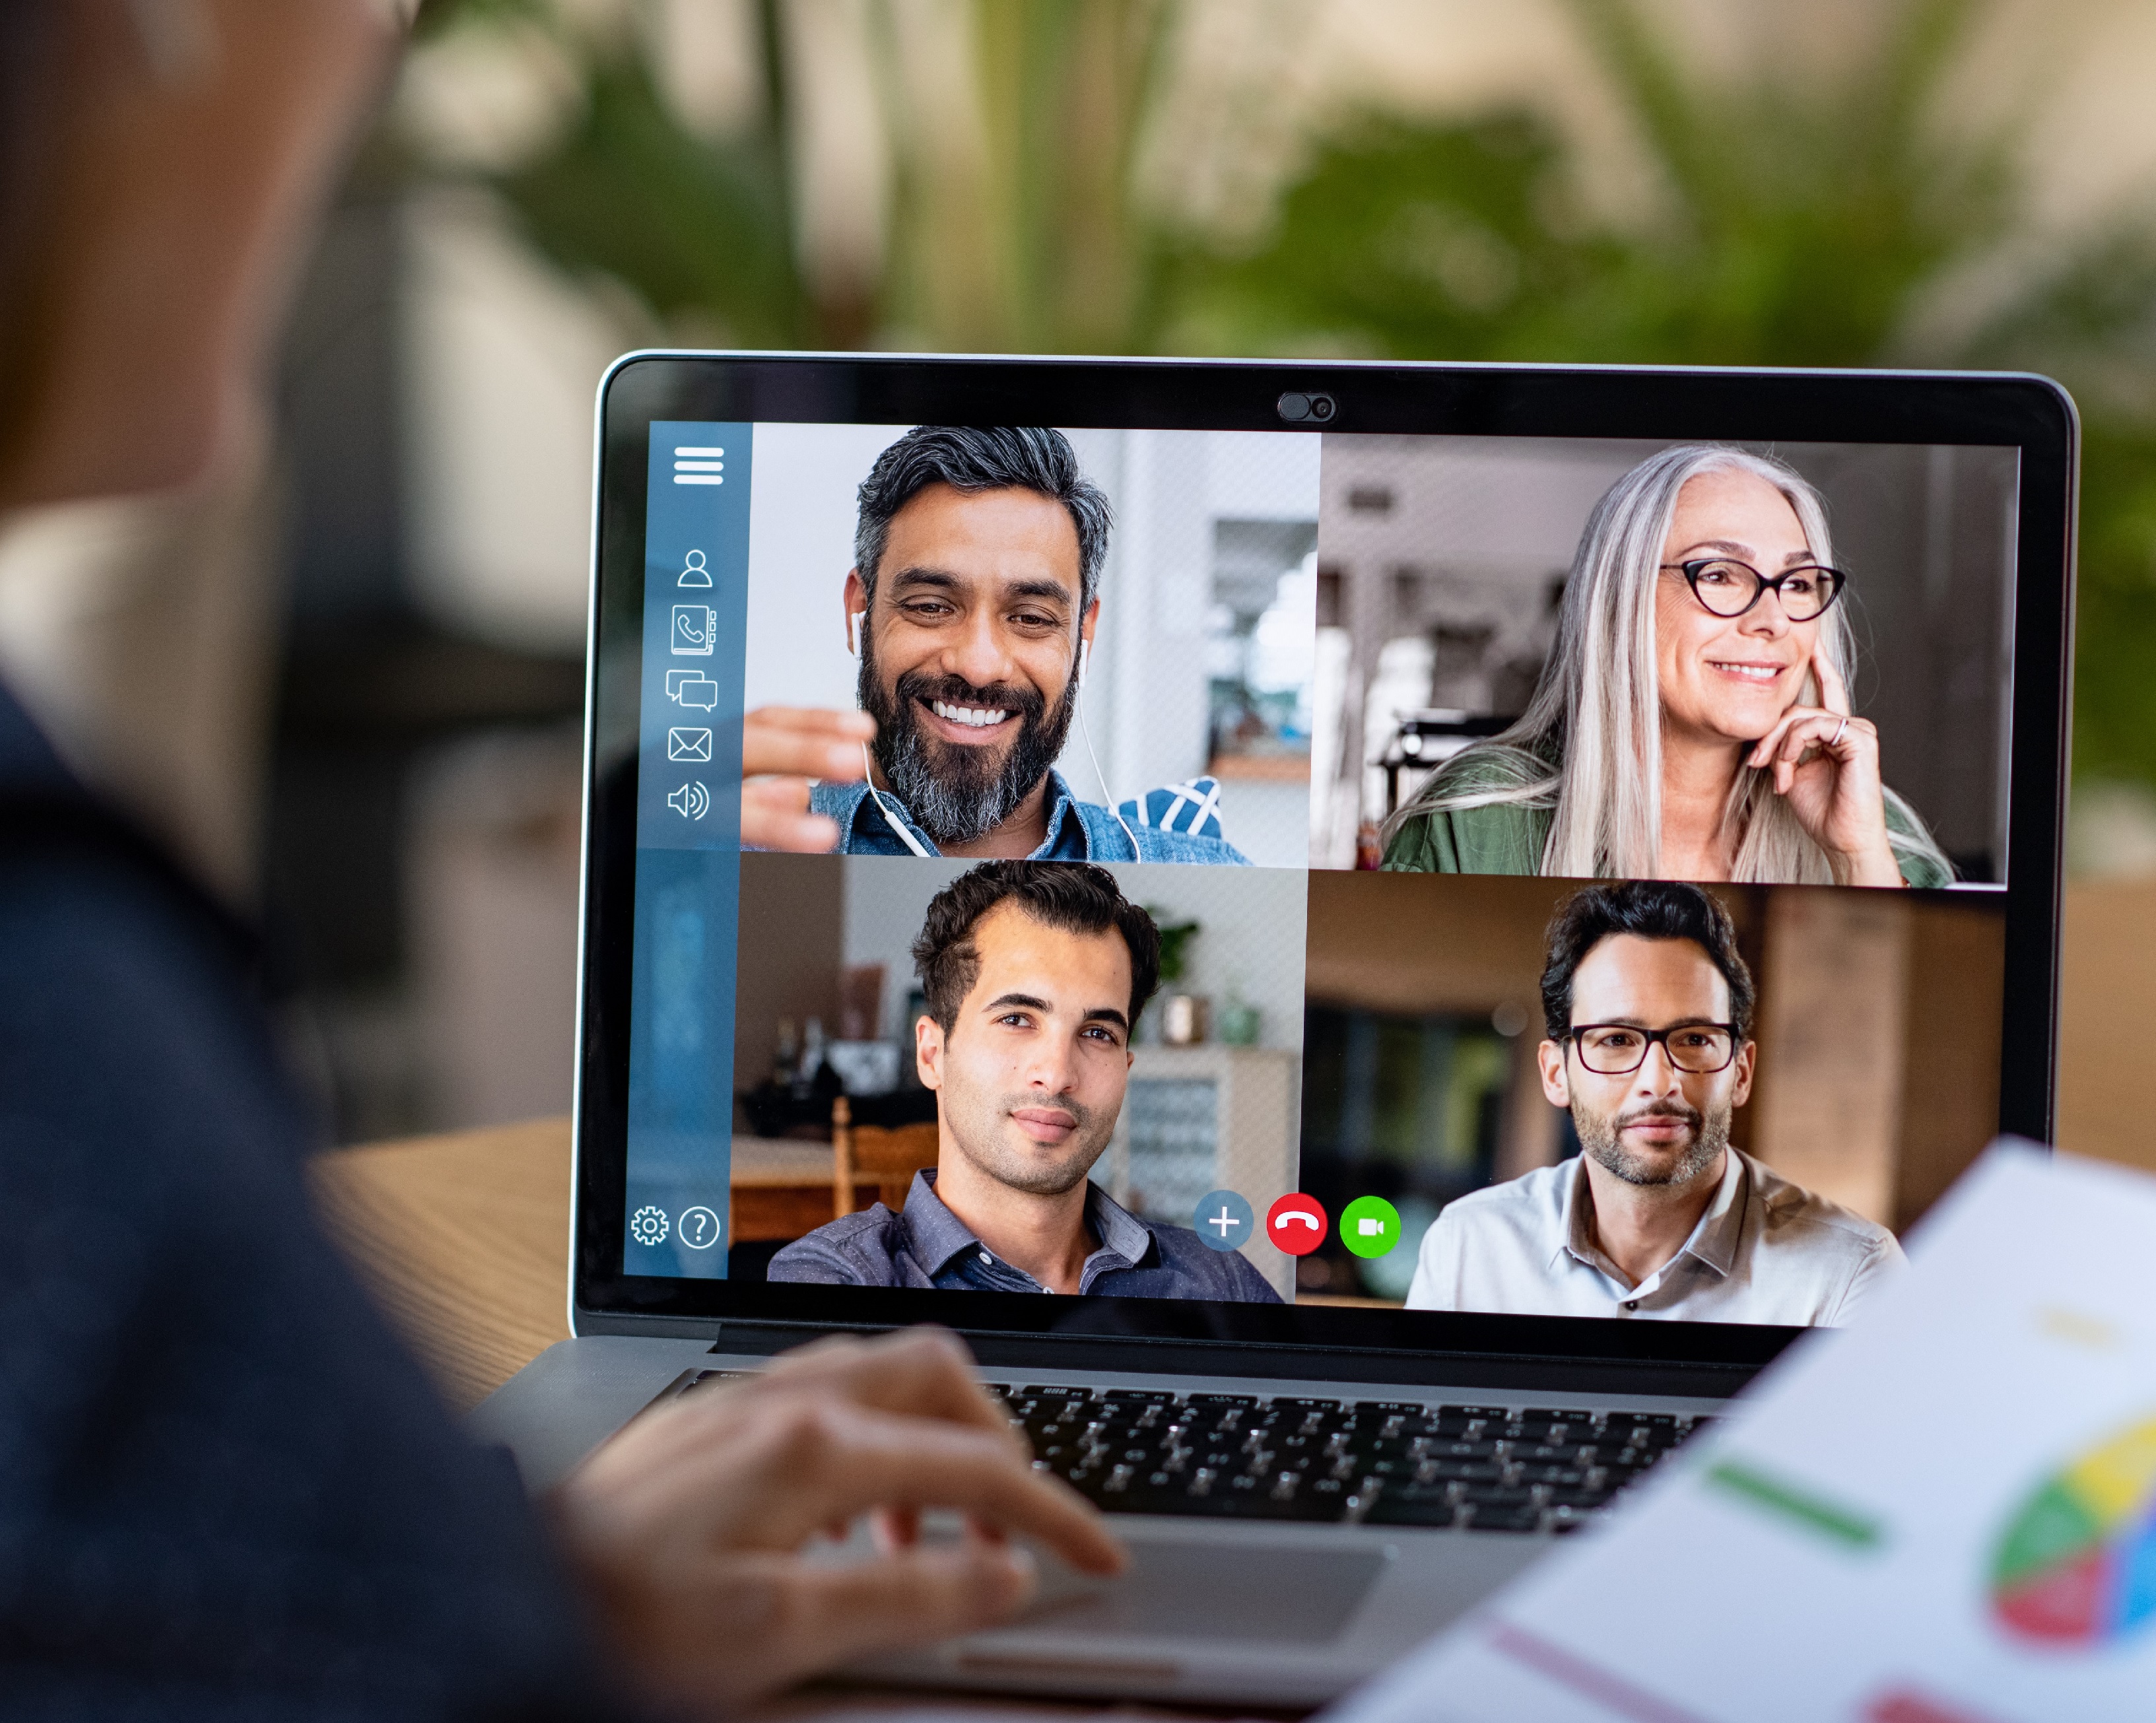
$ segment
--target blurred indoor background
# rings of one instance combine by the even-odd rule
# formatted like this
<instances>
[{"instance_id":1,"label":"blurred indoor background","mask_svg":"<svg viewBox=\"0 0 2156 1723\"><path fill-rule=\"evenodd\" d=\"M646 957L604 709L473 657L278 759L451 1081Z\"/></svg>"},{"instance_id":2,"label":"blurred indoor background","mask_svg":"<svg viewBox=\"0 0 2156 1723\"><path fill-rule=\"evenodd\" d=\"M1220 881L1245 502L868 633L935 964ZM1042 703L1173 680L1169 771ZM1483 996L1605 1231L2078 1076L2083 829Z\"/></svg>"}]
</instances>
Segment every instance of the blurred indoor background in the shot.
<instances>
[{"instance_id":1,"label":"blurred indoor background","mask_svg":"<svg viewBox=\"0 0 2156 1723\"><path fill-rule=\"evenodd\" d=\"M356 160L285 344L275 434L255 470L214 495L39 515L0 541L0 663L85 770L126 798L267 926L284 1021L339 1141L564 1111L570 1097L580 706L593 384L618 351L645 344L2041 368L2075 390L2086 426L2062 1142L2156 1166L2132 1048L2156 1007L2156 7L2130 0L429 0L379 126Z\"/></svg>"}]
</instances>

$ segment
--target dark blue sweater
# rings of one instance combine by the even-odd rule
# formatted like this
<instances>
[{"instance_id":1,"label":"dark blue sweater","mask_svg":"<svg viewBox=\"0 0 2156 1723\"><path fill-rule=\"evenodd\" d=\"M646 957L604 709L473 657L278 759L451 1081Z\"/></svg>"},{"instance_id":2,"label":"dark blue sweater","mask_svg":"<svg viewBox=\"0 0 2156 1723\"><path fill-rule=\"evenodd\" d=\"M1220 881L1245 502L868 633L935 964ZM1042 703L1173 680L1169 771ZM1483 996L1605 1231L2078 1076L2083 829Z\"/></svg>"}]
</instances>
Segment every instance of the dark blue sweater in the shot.
<instances>
[{"instance_id":1,"label":"dark blue sweater","mask_svg":"<svg viewBox=\"0 0 2156 1723\"><path fill-rule=\"evenodd\" d=\"M467 1444L316 1227L302 1181L309 1124L285 1082L247 983L247 939L146 841L80 788L15 702L0 689L0 1712L13 1715L490 1717L587 1715L608 1708L588 1638L507 1463Z\"/></svg>"}]
</instances>

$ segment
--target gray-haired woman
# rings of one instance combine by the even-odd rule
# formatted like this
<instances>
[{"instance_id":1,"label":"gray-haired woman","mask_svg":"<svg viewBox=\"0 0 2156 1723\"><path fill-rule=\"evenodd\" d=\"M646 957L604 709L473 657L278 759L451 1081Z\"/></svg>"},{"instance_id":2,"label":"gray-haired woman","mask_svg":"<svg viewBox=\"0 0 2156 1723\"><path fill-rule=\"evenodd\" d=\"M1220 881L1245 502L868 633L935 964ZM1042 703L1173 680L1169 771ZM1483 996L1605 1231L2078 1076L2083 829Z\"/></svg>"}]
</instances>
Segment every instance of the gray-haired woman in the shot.
<instances>
[{"instance_id":1,"label":"gray-haired woman","mask_svg":"<svg viewBox=\"0 0 2156 1723\"><path fill-rule=\"evenodd\" d=\"M1908 804L1882 784L1876 728L1851 712L1847 691L1855 655L1821 501L1810 484L1783 463L1735 449L1693 444L1665 449L1624 475L1595 505L1576 555L1551 656L1525 715L1502 735L1456 755L1388 823L1388 869L1885 886L1944 886L1952 868Z\"/></svg>"}]
</instances>

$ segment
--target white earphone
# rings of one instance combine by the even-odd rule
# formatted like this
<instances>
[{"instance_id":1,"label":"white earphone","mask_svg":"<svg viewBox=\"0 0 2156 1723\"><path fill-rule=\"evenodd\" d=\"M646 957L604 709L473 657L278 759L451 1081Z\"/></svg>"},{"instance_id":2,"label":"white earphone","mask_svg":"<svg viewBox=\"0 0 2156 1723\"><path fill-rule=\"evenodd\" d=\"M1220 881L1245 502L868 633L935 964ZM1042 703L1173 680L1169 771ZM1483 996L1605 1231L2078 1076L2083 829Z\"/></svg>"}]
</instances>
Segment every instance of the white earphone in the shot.
<instances>
[{"instance_id":1,"label":"white earphone","mask_svg":"<svg viewBox=\"0 0 2156 1723\"><path fill-rule=\"evenodd\" d=\"M935 853L926 848L885 800L874 783L872 759L867 741L861 743L864 785L892 831L911 854L923 859L930 859ZM860 649L855 633L855 622L865 620L865 612L850 609L846 612L847 646L850 655L859 657Z\"/></svg>"},{"instance_id":2,"label":"white earphone","mask_svg":"<svg viewBox=\"0 0 2156 1723\"><path fill-rule=\"evenodd\" d=\"M1085 718L1083 692L1086 673L1090 666L1091 642L1081 635L1075 707L1081 734L1104 796L1106 805L1131 844L1133 862L1141 859L1142 853L1134 832L1122 814L1099 762Z\"/></svg>"}]
</instances>

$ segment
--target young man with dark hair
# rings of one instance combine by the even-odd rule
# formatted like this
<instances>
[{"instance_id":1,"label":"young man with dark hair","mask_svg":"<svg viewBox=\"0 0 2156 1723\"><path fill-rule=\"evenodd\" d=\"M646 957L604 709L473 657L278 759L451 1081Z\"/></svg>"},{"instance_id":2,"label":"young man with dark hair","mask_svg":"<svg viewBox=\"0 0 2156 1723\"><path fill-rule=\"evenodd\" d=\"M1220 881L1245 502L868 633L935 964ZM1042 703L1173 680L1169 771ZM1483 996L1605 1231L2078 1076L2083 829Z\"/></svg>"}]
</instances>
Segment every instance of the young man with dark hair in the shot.
<instances>
[{"instance_id":1,"label":"young man with dark hair","mask_svg":"<svg viewBox=\"0 0 2156 1723\"><path fill-rule=\"evenodd\" d=\"M810 813L835 821L840 851L873 854L1237 864L1245 859L1221 836L1164 828L1078 799L1055 767L1075 717L1082 665L1099 618L1098 587L1112 521L1107 498L1084 476L1068 440L1052 428L914 428L885 450L860 488L855 567L847 575L844 596L848 647L858 654L860 705L875 720L871 782L821 782L809 793Z\"/></svg>"},{"instance_id":2,"label":"young man with dark hair","mask_svg":"<svg viewBox=\"0 0 2156 1723\"><path fill-rule=\"evenodd\" d=\"M1159 979L1159 935L1148 913L1123 898L1112 875L1091 864L997 860L964 874L932 900L913 951L927 1007L915 1025L918 1074L938 1097L939 1165L917 1175L898 1213L879 1204L822 1227L777 1254L768 1273L773 1280L918 1288L1278 1301L1273 1289L1239 1252L1214 1252L1191 1229L1139 1219L1087 1177L1108 1144L1126 1093L1132 1028Z\"/></svg>"},{"instance_id":3,"label":"young man with dark hair","mask_svg":"<svg viewBox=\"0 0 2156 1723\"><path fill-rule=\"evenodd\" d=\"M1537 1052L1544 1095L1570 1111L1583 1154L1450 1203L1425 1234L1407 1302L1409 1308L1806 1325L1838 1324L1905 1259L1889 1231L1788 1182L1728 1142L1732 1115L1750 1094L1758 1050L1749 1037L1756 992L1727 911L1700 887L1667 882L1627 882L1586 887L1563 904L1549 927L1542 987L1547 1035Z\"/></svg>"}]
</instances>

